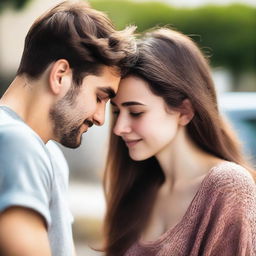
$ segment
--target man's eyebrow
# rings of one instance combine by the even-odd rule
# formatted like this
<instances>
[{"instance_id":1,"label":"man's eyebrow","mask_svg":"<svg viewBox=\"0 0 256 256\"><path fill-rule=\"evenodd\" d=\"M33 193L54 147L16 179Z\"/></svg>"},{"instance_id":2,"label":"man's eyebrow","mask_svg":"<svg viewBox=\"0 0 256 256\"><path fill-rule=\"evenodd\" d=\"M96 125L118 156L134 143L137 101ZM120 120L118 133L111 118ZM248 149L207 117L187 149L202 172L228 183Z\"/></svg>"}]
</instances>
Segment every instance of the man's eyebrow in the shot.
<instances>
[{"instance_id":1,"label":"man's eyebrow","mask_svg":"<svg viewBox=\"0 0 256 256\"><path fill-rule=\"evenodd\" d=\"M145 106L145 105L139 102L133 101L127 101L129 102L124 102L120 105L124 106L128 106L139 105ZM114 106L118 106L112 101L109 102Z\"/></svg>"},{"instance_id":2,"label":"man's eyebrow","mask_svg":"<svg viewBox=\"0 0 256 256\"><path fill-rule=\"evenodd\" d=\"M110 87L103 87L105 88L100 88L98 89L108 95L109 98L112 98L116 96L116 94L112 88Z\"/></svg>"}]
</instances>

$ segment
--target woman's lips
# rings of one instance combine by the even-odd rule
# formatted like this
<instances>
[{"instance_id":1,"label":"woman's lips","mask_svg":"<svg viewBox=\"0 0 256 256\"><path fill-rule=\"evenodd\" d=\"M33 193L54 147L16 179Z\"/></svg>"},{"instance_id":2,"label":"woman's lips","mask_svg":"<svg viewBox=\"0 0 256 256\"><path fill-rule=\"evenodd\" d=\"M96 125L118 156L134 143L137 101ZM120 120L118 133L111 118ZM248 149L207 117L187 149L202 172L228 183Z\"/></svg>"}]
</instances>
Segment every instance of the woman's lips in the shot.
<instances>
[{"instance_id":1,"label":"woman's lips","mask_svg":"<svg viewBox=\"0 0 256 256\"><path fill-rule=\"evenodd\" d=\"M125 145L126 143L127 147L132 147L136 145L136 144L142 140L143 139L139 139L135 140L125 140Z\"/></svg>"}]
</instances>

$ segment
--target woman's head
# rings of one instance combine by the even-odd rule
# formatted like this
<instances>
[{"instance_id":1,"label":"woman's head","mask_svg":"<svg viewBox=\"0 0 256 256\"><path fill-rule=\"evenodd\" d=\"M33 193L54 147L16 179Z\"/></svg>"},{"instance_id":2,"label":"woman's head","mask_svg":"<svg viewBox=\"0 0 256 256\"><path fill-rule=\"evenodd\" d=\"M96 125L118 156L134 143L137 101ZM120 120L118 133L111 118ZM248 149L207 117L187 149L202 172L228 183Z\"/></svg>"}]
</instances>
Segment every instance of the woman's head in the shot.
<instances>
[{"instance_id":1,"label":"woman's head","mask_svg":"<svg viewBox=\"0 0 256 256\"><path fill-rule=\"evenodd\" d=\"M125 78L120 85L120 93L130 77L137 77L139 81L143 81L147 84L150 91L156 96L162 98L168 109L173 112L178 111L180 112L185 111L188 116L187 128L187 132L190 138L203 150L218 157L229 160L230 153L223 148L225 143L221 138L216 144L216 136L220 137L222 132L220 123L222 121L219 115L215 90L211 76L209 66L206 59L193 41L188 37L176 31L166 28L162 28L146 34L138 43L138 59L136 64L130 69ZM137 88L134 94L141 88L137 81Z\"/></svg>"},{"instance_id":2,"label":"woman's head","mask_svg":"<svg viewBox=\"0 0 256 256\"><path fill-rule=\"evenodd\" d=\"M180 132L191 119L193 116L193 110L188 100L184 100L179 107L179 109L173 109L168 106L162 97L153 93L148 82L136 76L130 75L121 80L118 92L115 98L111 100L115 120L113 130L114 134L121 137L123 141L126 145L129 151L129 155L133 160L138 161L144 160L154 156L158 158L170 151L170 147L175 144L175 140L178 144L178 139Z\"/></svg>"},{"instance_id":3,"label":"woman's head","mask_svg":"<svg viewBox=\"0 0 256 256\"><path fill-rule=\"evenodd\" d=\"M154 140L150 140L151 132L155 135L157 134L166 141L174 138L177 131L177 126L181 124L192 141L200 148L211 155L246 166L238 144L230 129L229 130L219 114L214 86L210 73L210 69L206 59L193 41L188 37L171 29L163 28L146 34L138 43L137 61L120 84L118 94L112 101L114 105L114 112L120 112L117 119L113 117L113 132L110 138L110 144L104 180L107 203L107 212L105 220L106 255L123 255L125 251L138 237L140 232L146 224L148 215L155 199L157 189L163 183L165 178L153 151L148 151L146 141L152 145ZM149 119L139 113L149 111L148 106L137 105L138 102L150 106L151 115ZM158 138L156 143L152 148L159 149ZM137 132L129 134L131 128ZM147 137L147 141L140 140ZM123 119L122 125L118 122ZM161 141L161 147L165 142Z\"/></svg>"},{"instance_id":4,"label":"woman's head","mask_svg":"<svg viewBox=\"0 0 256 256\"><path fill-rule=\"evenodd\" d=\"M220 157L217 152L208 141L214 139L214 135L210 126L214 125L213 123L218 122L219 117L216 96L214 87L210 73L209 66L206 60L201 52L192 40L188 37L171 29L163 28L146 34L144 38L138 43L138 60L135 66L131 68L127 76L131 75L136 76L146 81L153 94L161 97L169 108L173 110L181 110L183 107L184 100L189 100L195 113L192 120L187 127L189 136L204 150Z\"/></svg>"}]
</instances>

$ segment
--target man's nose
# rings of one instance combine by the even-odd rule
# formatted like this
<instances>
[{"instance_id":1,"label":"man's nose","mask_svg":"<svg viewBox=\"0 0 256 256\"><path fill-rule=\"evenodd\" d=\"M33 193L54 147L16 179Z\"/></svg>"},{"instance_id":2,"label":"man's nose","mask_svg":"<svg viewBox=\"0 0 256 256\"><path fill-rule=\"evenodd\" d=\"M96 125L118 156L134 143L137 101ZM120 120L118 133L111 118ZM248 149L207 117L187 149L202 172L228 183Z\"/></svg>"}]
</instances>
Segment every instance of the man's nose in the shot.
<instances>
[{"instance_id":1,"label":"man's nose","mask_svg":"<svg viewBox=\"0 0 256 256\"><path fill-rule=\"evenodd\" d=\"M93 121L95 125L102 126L104 124L105 120L105 106L100 106L102 107L99 107L93 116Z\"/></svg>"}]
</instances>

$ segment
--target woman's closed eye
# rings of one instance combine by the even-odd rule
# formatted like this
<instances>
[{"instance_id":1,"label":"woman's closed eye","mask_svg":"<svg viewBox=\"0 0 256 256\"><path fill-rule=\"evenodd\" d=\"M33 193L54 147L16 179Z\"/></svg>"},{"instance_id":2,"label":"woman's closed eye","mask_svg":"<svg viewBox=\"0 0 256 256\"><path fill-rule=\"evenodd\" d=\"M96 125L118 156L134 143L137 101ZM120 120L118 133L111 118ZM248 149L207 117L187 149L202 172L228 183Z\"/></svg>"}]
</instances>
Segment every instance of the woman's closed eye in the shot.
<instances>
[{"instance_id":1,"label":"woman's closed eye","mask_svg":"<svg viewBox=\"0 0 256 256\"><path fill-rule=\"evenodd\" d=\"M129 114L133 117L138 117L142 115L144 113L142 112L130 112Z\"/></svg>"},{"instance_id":2,"label":"woman's closed eye","mask_svg":"<svg viewBox=\"0 0 256 256\"><path fill-rule=\"evenodd\" d=\"M144 113L142 112L129 112L129 115L133 117L138 117L142 115ZM111 112L113 113L113 115L117 116L121 113L120 112L119 110L115 110Z\"/></svg>"}]
</instances>

